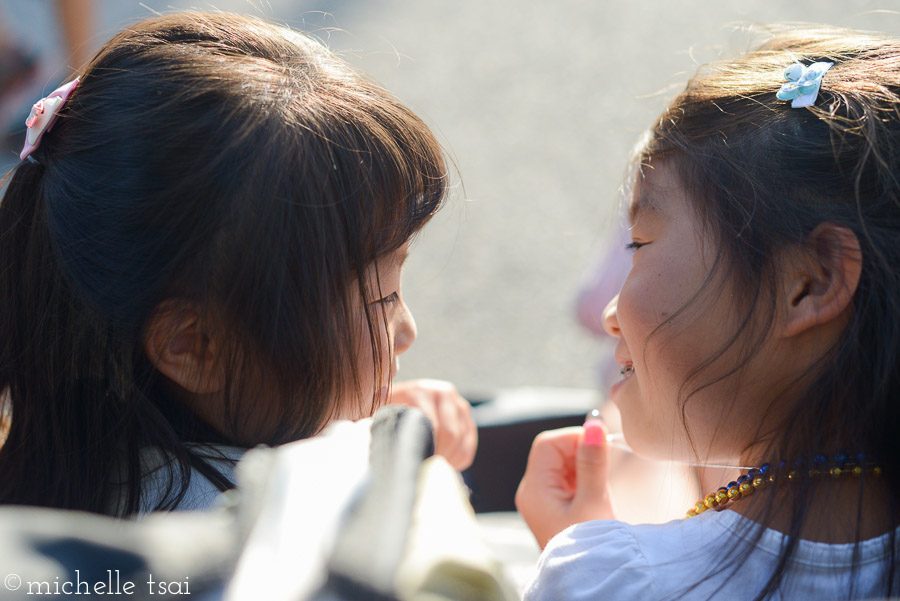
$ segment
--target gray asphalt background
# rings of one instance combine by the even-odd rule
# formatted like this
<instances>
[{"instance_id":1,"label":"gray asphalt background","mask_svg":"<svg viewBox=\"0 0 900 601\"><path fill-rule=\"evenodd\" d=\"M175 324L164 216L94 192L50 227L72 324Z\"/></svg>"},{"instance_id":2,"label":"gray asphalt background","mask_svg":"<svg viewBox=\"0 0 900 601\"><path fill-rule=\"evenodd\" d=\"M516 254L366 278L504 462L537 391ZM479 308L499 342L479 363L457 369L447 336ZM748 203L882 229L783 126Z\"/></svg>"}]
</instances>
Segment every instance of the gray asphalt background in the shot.
<instances>
[{"instance_id":1,"label":"gray asphalt background","mask_svg":"<svg viewBox=\"0 0 900 601\"><path fill-rule=\"evenodd\" d=\"M444 211L424 231L405 270L405 296L417 319L420 334L416 346L401 359L401 378L438 377L454 381L462 391L477 396L515 385L593 387L600 348L574 321L573 297L593 249L602 245L617 222L618 191L630 148L699 64L748 49L759 36L746 30L771 22L814 22L900 34L900 3L895 1L833 0L778 2L714 0L608 2L577 0L534 2L522 0L308 0L219 0L214 2L99 0L97 46L128 22L161 11L188 8L235 10L260 15L312 32L405 101L433 127L455 161L461 177ZM45 85L66 76L50 1L2 0L0 14L7 28L45 55Z\"/></svg>"}]
</instances>

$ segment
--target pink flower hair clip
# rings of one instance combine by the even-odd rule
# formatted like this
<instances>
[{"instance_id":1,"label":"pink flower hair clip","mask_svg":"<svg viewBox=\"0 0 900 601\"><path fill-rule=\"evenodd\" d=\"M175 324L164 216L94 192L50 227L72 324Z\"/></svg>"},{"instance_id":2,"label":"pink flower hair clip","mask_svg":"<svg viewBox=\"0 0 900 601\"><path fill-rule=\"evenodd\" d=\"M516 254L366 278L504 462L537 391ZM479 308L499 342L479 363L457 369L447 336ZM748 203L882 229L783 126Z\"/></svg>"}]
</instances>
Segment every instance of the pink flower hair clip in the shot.
<instances>
[{"instance_id":1,"label":"pink flower hair clip","mask_svg":"<svg viewBox=\"0 0 900 601\"><path fill-rule=\"evenodd\" d=\"M27 127L25 144L19 156L23 160L29 157L38 147L43 134L49 130L56 120L58 114L80 82L79 77L59 87L46 97L35 103L25 123Z\"/></svg>"}]
</instances>

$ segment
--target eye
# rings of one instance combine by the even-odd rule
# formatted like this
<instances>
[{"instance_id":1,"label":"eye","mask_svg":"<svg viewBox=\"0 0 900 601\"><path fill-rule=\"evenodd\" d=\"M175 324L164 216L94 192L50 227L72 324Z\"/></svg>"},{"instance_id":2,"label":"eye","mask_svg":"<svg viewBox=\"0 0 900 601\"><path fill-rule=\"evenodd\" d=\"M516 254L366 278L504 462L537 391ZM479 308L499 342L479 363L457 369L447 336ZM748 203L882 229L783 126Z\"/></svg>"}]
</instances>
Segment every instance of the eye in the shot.
<instances>
[{"instance_id":1,"label":"eye","mask_svg":"<svg viewBox=\"0 0 900 601\"><path fill-rule=\"evenodd\" d=\"M634 241L630 243L625 245L625 248L633 253L634 252L638 249L647 244L648 243L644 243Z\"/></svg>"},{"instance_id":2,"label":"eye","mask_svg":"<svg viewBox=\"0 0 900 601\"><path fill-rule=\"evenodd\" d=\"M375 302L382 303L388 305L394 304L394 303L398 302L400 298L398 293L395 291L389 295L382 298Z\"/></svg>"}]
</instances>

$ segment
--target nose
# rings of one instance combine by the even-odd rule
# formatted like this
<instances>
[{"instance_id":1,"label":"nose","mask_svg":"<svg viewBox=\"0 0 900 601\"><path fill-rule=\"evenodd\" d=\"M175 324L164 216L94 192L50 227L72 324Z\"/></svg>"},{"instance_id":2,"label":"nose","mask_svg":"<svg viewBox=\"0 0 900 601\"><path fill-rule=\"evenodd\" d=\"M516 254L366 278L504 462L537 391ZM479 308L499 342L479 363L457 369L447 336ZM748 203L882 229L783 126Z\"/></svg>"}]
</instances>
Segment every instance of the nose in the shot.
<instances>
[{"instance_id":1,"label":"nose","mask_svg":"<svg viewBox=\"0 0 900 601\"><path fill-rule=\"evenodd\" d=\"M413 344L417 336L417 329L415 321L412 314L404 302L401 306L402 311L395 328L394 337L394 354L399 355L407 351Z\"/></svg>"},{"instance_id":2,"label":"nose","mask_svg":"<svg viewBox=\"0 0 900 601\"><path fill-rule=\"evenodd\" d=\"M617 306L619 295L616 295L607 305L603 312L602 319L602 323L605 331L611 336L619 338L621 335L617 318Z\"/></svg>"}]
</instances>

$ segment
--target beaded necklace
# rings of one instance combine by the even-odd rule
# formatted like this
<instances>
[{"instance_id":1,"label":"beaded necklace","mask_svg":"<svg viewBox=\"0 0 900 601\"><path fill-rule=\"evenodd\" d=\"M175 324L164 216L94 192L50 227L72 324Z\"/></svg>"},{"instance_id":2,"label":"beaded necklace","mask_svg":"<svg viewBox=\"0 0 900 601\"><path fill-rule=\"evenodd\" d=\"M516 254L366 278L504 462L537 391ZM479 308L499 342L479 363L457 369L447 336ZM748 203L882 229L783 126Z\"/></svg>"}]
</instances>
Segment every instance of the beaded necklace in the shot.
<instances>
[{"instance_id":1,"label":"beaded necklace","mask_svg":"<svg viewBox=\"0 0 900 601\"><path fill-rule=\"evenodd\" d=\"M764 464L758 468L753 468L735 480L707 495L685 514L687 518L693 517L710 509L721 510L728 504L750 496L757 490L762 490L781 481L796 481L805 476L812 479L831 478L836 479L849 475L857 478L867 474L880 477L884 471L878 465L866 460L861 453L852 459L843 454L830 459L820 455L807 467L806 461L798 460L792 466L782 461L775 468L769 464Z\"/></svg>"}]
</instances>

